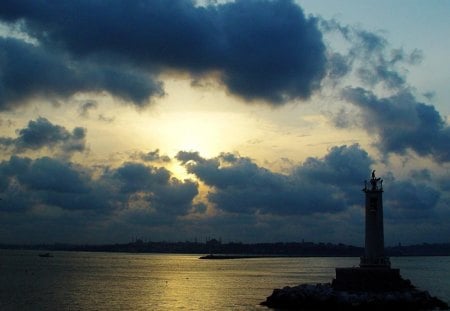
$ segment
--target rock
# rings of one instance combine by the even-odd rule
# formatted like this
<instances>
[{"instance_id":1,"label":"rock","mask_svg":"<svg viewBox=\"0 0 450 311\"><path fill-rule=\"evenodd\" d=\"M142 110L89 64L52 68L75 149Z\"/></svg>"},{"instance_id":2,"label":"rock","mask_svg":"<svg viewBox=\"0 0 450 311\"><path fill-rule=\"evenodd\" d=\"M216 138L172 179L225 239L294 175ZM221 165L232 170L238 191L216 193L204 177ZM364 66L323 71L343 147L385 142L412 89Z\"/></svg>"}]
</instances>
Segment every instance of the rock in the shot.
<instances>
[{"instance_id":1,"label":"rock","mask_svg":"<svg viewBox=\"0 0 450 311\"><path fill-rule=\"evenodd\" d=\"M385 292L373 291L344 291L334 290L330 283L312 285L308 283L293 287L285 287L282 289L275 289L272 294L261 304L271 308L281 308L307 310L341 309L350 310L380 310L384 309L413 310L448 310L449 306L444 302L437 298L432 296L427 292L412 288L399 291L391 291Z\"/></svg>"}]
</instances>

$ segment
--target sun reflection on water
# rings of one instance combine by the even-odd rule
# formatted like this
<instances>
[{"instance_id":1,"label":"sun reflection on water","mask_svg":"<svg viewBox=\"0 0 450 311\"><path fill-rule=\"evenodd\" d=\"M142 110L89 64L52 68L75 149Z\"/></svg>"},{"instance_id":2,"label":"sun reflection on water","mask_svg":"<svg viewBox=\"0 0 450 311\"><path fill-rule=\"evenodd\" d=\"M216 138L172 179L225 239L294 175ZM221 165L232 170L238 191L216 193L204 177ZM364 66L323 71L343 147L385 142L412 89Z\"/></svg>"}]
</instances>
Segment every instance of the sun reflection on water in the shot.
<instances>
[{"instance_id":1,"label":"sun reflection on water","mask_svg":"<svg viewBox=\"0 0 450 311\"><path fill-rule=\"evenodd\" d=\"M358 258L262 258L227 260L199 260L197 255L141 254L96 253L76 252L55 252L53 258L42 258L37 256L38 252L26 251L8 251L0 250L0 274L0 310L193 310L268 310L259 304L277 288L305 283L321 283L330 282L334 274L335 267L351 266L358 262ZM395 259L396 266L405 268L402 272L420 286L425 285L434 294L440 294L445 300L450 278L450 261L448 257L441 258L428 258L420 265L423 259L408 258ZM440 283L430 281L436 279L437 275L442 276ZM428 267L425 273L424 266Z\"/></svg>"}]
</instances>

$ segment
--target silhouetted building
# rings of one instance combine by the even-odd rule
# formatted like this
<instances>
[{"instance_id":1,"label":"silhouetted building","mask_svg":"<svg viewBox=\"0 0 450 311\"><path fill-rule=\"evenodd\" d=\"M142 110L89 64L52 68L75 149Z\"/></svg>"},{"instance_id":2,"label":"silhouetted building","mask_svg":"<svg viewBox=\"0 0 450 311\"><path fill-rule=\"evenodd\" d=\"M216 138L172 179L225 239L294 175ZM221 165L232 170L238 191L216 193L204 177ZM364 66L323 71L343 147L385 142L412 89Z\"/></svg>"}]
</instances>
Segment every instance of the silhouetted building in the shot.
<instances>
[{"instance_id":1,"label":"silhouetted building","mask_svg":"<svg viewBox=\"0 0 450 311\"><path fill-rule=\"evenodd\" d=\"M373 171L369 186L365 181L365 186L363 190L365 193L365 249L364 256L361 256L360 267L390 267L390 263L389 258L384 255L384 239L383 216L383 201L382 199L383 189L382 185L383 181L375 176L375 171Z\"/></svg>"},{"instance_id":2,"label":"silhouetted building","mask_svg":"<svg viewBox=\"0 0 450 311\"><path fill-rule=\"evenodd\" d=\"M378 291L397 290L410 287L410 282L401 278L399 269L391 269L389 258L385 256L384 243L383 208L383 203L382 196L383 192L382 179L375 176L375 171L372 171L372 175L368 184L366 180L363 190L365 194L365 244L364 255L360 257L360 268L336 268L336 277L333 283L333 288L341 290L374 290Z\"/></svg>"}]
</instances>

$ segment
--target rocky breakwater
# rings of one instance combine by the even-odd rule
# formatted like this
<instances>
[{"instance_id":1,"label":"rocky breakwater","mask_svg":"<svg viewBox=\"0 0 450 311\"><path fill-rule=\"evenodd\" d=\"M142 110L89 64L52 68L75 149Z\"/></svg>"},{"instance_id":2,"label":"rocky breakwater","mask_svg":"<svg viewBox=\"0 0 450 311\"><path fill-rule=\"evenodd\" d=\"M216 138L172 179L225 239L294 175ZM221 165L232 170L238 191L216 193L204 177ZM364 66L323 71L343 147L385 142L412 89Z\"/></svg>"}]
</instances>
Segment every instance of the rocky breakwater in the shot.
<instances>
[{"instance_id":1,"label":"rocky breakwater","mask_svg":"<svg viewBox=\"0 0 450 311\"><path fill-rule=\"evenodd\" d=\"M394 291L351 291L337 290L329 283L323 284L304 284L293 287L288 286L281 289L275 289L272 294L261 304L271 308L284 309L309 310L393 310L448 310L449 306L441 300L432 296L426 291L419 290L412 286L406 289Z\"/></svg>"}]
</instances>

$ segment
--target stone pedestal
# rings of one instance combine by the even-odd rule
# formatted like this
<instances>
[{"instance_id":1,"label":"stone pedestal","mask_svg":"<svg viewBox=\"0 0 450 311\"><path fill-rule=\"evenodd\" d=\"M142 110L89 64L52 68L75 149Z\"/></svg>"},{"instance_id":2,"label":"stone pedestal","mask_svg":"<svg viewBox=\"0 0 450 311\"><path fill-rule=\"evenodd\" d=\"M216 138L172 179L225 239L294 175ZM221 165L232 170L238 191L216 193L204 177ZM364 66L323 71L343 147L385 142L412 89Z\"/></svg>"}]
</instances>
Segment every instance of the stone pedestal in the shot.
<instances>
[{"instance_id":1,"label":"stone pedestal","mask_svg":"<svg viewBox=\"0 0 450 311\"><path fill-rule=\"evenodd\" d=\"M402 278L399 269L395 269L382 267L367 267L361 268L355 267L357 268L336 268L336 278L333 280L332 285L333 289L343 291L374 291L379 292L400 291L412 288L411 282Z\"/></svg>"}]
</instances>

